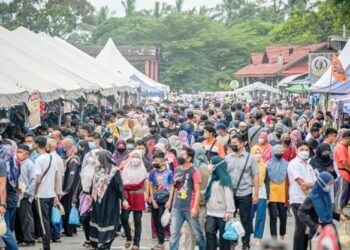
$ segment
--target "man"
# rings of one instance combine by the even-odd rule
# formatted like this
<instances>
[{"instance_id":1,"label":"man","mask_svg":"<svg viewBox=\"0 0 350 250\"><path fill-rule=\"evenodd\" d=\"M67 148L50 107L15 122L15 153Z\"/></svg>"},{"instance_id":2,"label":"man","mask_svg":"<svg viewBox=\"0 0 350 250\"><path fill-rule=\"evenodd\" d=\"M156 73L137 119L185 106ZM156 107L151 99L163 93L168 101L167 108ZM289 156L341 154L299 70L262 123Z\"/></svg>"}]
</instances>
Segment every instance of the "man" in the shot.
<instances>
[{"instance_id":1,"label":"man","mask_svg":"<svg viewBox=\"0 0 350 250\"><path fill-rule=\"evenodd\" d=\"M332 160L333 158L334 146L333 144L335 143L338 133L338 131L336 129L332 128L327 128L325 131L324 136L325 134L325 138L323 142L324 143L328 144L331 148L332 151L330 155Z\"/></svg>"},{"instance_id":2,"label":"man","mask_svg":"<svg viewBox=\"0 0 350 250\"><path fill-rule=\"evenodd\" d=\"M174 195L175 199L172 211L171 235L170 242L170 250L179 250L180 232L184 222L187 221L191 229L195 233L198 246L200 250L206 249L205 239L203 233L200 229L199 217L198 216L200 208L201 182L200 170L194 168L192 164L195 153L193 149L189 148L186 148L180 152L179 163L181 166L176 169L175 182L176 193ZM171 188L171 193L174 193L174 187Z\"/></svg>"},{"instance_id":3,"label":"man","mask_svg":"<svg viewBox=\"0 0 350 250\"><path fill-rule=\"evenodd\" d=\"M163 123L165 127L161 132L161 136L165 138L169 138L170 136L174 135L178 136L179 130L176 126L176 121L174 116L170 115L168 115L166 119L163 120Z\"/></svg>"},{"instance_id":4,"label":"man","mask_svg":"<svg viewBox=\"0 0 350 250\"><path fill-rule=\"evenodd\" d=\"M5 162L0 157L0 214L1 216L5 216L7 204L6 206L7 193L6 191L7 179L7 167ZM7 249L14 250L18 250L18 248L16 240L9 227L7 227L6 230L5 234L1 237L3 241L4 241Z\"/></svg>"},{"instance_id":5,"label":"man","mask_svg":"<svg viewBox=\"0 0 350 250\"><path fill-rule=\"evenodd\" d=\"M51 220L50 216L52 208L54 204L58 204L58 176L58 170L56 165L52 163L53 157L46 153L46 146L47 140L44 136L40 136L35 139L35 147L39 154L39 156L35 162L35 176L36 174L35 190L34 194L35 196L40 223L41 229L41 233L43 244L43 250L50 250L51 230Z\"/></svg>"},{"instance_id":6,"label":"man","mask_svg":"<svg viewBox=\"0 0 350 250\"><path fill-rule=\"evenodd\" d=\"M259 191L259 177L258 179L259 172L259 168L256 159L244 150L244 141L240 135L236 135L231 138L231 143L230 148L232 149L233 153L227 156L226 159L228 167L228 171L234 185L234 196L235 206L239 211L241 222L243 226L245 231L245 235L242 239L243 246L242 249L250 249L250 237L252 229L252 222L250 218L251 208L252 204L257 204L259 199L258 195ZM254 188L254 198L252 194Z\"/></svg>"},{"instance_id":7,"label":"man","mask_svg":"<svg viewBox=\"0 0 350 250\"><path fill-rule=\"evenodd\" d=\"M347 205L350 199L350 158L348 148L350 141L350 130L346 130L343 135L340 142L337 143L334 149L334 159L335 163L339 170L340 177L337 181L335 187L336 192L335 202L336 208L340 213L344 215L344 211L343 210Z\"/></svg>"},{"instance_id":8,"label":"man","mask_svg":"<svg viewBox=\"0 0 350 250\"><path fill-rule=\"evenodd\" d=\"M226 125L223 123L219 123L216 128L218 133L218 137L217 135L216 139L221 142L222 145L226 145L228 142L230 138L227 129Z\"/></svg>"},{"instance_id":9,"label":"man","mask_svg":"<svg viewBox=\"0 0 350 250\"><path fill-rule=\"evenodd\" d=\"M20 193L19 197L20 205L17 210L16 225L16 238L22 247L26 246L35 245L35 240L33 236L34 228L34 223L32 207L32 203L34 199L35 177L35 171L34 164L29 158L30 151L27 145L22 144L18 146L17 153L17 158L20 162L21 166L21 172L19 178L19 183L24 187L20 186Z\"/></svg>"},{"instance_id":10,"label":"man","mask_svg":"<svg viewBox=\"0 0 350 250\"><path fill-rule=\"evenodd\" d=\"M94 133L89 134L88 138L87 139L88 142L94 144L95 148L98 149L105 149L107 147L106 143L103 138L102 140L99 134L94 132ZM103 143L104 145L104 146L102 145Z\"/></svg>"},{"instance_id":11,"label":"man","mask_svg":"<svg viewBox=\"0 0 350 250\"><path fill-rule=\"evenodd\" d=\"M51 138L47 140L46 149L47 153L51 155L53 157L51 165L52 164L56 165L56 166L58 170L57 175L57 186L58 193L56 194L60 197L62 196L62 192L63 180L65 170L64 163L62 159L58 154L55 149L57 146L57 141ZM52 236L52 238L53 242L60 242L62 225L60 224L55 224L57 225L53 225Z\"/></svg>"},{"instance_id":12,"label":"man","mask_svg":"<svg viewBox=\"0 0 350 250\"><path fill-rule=\"evenodd\" d=\"M165 157L164 153L160 152L154 154L152 166L155 168L150 172L149 178L150 192L151 197L153 197L152 202L152 215L154 219L155 227L157 232L158 238L158 245L157 245L151 249L160 250L165 249L164 243L165 237L165 227L163 227L161 223L161 219L163 215L166 208L169 209L171 208L171 202L173 197L173 192L170 193L173 183L173 175L172 170L168 169L165 161Z\"/></svg>"},{"instance_id":13,"label":"man","mask_svg":"<svg viewBox=\"0 0 350 250\"><path fill-rule=\"evenodd\" d=\"M282 137L283 132L282 128L278 127L276 127L274 132L269 134L268 137L269 143L273 146L277 145L281 145L282 143L281 137Z\"/></svg>"},{"instance_id":14,"label":"man","mask_svg":"<svg viewBox=\"0 0 350 250\"><path fill-rule=\"evenodd\" d=\"M204 135L203 135L205 140L202 143L203 146L206 152L206 155L209 161L212 158L210 157L217 155L223 158L225 157L225 153L224 148L221 142L216 139L216 132L213 126L209 125L207 125L204 129Z\"/></svg>"},{"instance_id":15,"label":"man","mask_svg":"<svg viewBox=\"0 0 350 250\"><path fill-rule=\"evenodd\" d=\"M255 116L254 122L254 126L249 129L248 132L248 143L250 148L251 148L257 144L258 144L258 140L260 133L265 132L266 132L266 129L264 128L263 127L262 121L263 115L261 112L257 112Z\"/></svg>"},{"instance_id":16,"label":"man","mask_svg":"<svg viewBox=\"0 0 350 250\"><path fill-rule=\"evenodd\" d=\"M146 136L144 139L144 141L146 145L146 156L147 160L150 160L154 152L154 148L155 146L158 142L160 138L162 138L158 133L158 126L156 122L154 121L150 121L148 125L150 133L150 135Z\"/></svg>"},{"instance_id":17,"label":"man","mask_svg":"<svg viewBox=\"0 0 350 250\"><path fill-rule=\"evenodd\" d=\"M39 155L36 151L34 147L34 135L32 134L27 134L25 137L24 144L28 146L30 151L30 157L29 155L30 160L34 163L35 161L39 156Z\"/></svg>"},{"instance_id":18,"label":"man","mask_svg":"<svg viewBox=\"0 0 350 250\"><path fill-rule=\"evenodd\" d=\"M320 135L319 128L315 126L312 126L310 130L310 134L311 136L308 142L308 143L310 150L310 158L311 158L316 154L316 150L317 150L319 144L318 143L317 139L318 139Z\"/></svg>"},{"instance_id":19,"label":"man","mask_svg":"<svg viewBox=\"0 0 350 250\"><path fill-rule=\"evenodd\" d=\"M300 206L304 201L309 194L316 180L316 177L312 168L308 163L310 152L309 146L307 142L303 141L299 141L297 144L297 157L289 163L288 168L288 177L290 185L289 188L289 202L292 208L295 219L295 228L293 244L293 250L302 250L307 249L308 237L305 233L306 227L298 218L298 210Z\"/></svg>"},{"instance_id":20,"label":"man","mask_svg":"<svg viewBox=\"0 0 350 250\"><path fill-rule=\"evenodd\" d=\"M90 126L87 124L83 124L79 126L77 134L79 140L87 140L89 133L90 135L91 130Z\"/></svg>"},{"instance_id":21,"label":"man","mask_svg":"<svg viewBox=\"0 0 350 250\"><path fill-rule=\"evenodd\" d=\"M62 146L62 142L63 138L62 133L58 130L56 130L51 133L51 138L55 140L56 140L57 144L57 148L60 148Z\"/></svg>"}]
</instances>

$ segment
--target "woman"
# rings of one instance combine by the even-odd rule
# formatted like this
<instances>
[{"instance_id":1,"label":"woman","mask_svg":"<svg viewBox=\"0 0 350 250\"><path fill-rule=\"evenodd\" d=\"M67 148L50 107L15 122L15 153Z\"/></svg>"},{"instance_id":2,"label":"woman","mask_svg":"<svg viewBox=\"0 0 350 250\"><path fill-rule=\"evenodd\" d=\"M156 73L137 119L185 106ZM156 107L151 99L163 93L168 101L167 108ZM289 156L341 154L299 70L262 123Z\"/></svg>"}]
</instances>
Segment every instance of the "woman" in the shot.
<instances>
[{"instance_id":1,"label":"woman","mask_svg":"<svg viewBox=\"0 0 350 250\"><path fill-rule=\"evenodd\" d=\"M222 158L218 156L211 157L211 166L209 166L209 169L213 169L212 175L205 194L205 198L207 210L207 214L205 226L206 239L207 243L207 249L217 249L217 234L219 231L219 250L229 250L231 247L231 242L222 238L225 231L225 227L226 221L228 221L232 218L235 211L235 207L233 197L233 187L231 179L227 171L227 165L226 161Z\"/></svg>"},{"instance_id":2,"label":"woman","mask_svg":"<svg viewBox=\"0 0 350 250\"><path fill-rule=\"evenodd\" d=\"M296 129L294 129L291 133L290 135L291 143L294 146L296 146L298 141L302 139L300 131Z\"/></svg>"},{"instance_id":3,"label":"woman","mask_svg":"<svg viewBox=\"0 0 350 250\"><path fill-rule=\"evenodd\" d=\"M140 140L143 140L145 132L143 127L139 125L136 125L133 129L132 134L133 132L133 138L135 139L135 143L136 142Z\"/></svg>"},{"instance_id":4,"label":"woman","mask_svg":"<svg viewBox=\"0 0 350 250\"><path fill-rule=\"evenodd\" d=\"M128 155L128 151L126 147L126 142L123 140L118 140L116 144L115 153L114 151L113 157L116 164L119 167L120 164L126 159Z\"/></svg>"},{"instance_id":5,"label":"woman","mask_svg":"<svg viewBox=\"0 0 350 250\"><path fill-rule=\"evenodd\" d=\"M252 206L251 213L251 220L253 221L256 212L255 228L254 231L254 238L256 238L257 239L256 244L258 246L260 245L262 237L263 237L266 217L267 197L266 185L268 185L267 180L268 179L266 174L267 170L266 164L264 163L262 155L262 150L258 147L253 147L251 151L251 152L257 160L259 169L259 200L257 204Z\"/></svg>"},{"instance_id":6,"label":"woman","mask_svg":"<svg viewBox=\"0 0 350 250\"><path fill-rule=\"evenodd\" d=\"M272 155L272 147L270 143L269 145L268 138L268 134L265 132L263 132L259 134L258 140L258 144L252 147L252 151L255 151L257 146L261 150L263 157L263 161L266 162L270 160Z\"/></svg>"},{"instance_id":7,"label":"woman","mask_svg":"<svg viewBox=\"0 0 350 250\"><path fill-rule=\"evenodd\" d=\"M190 143L188 139L188 134L187 132L183 130L184 131L180 131L179 133L180 147L180 149L182 149L190 146Z\"/></svg>"},{"instance_id":8,"label":"woman","mask_svg":"<svg viewBox=\"0 0 350 250\"><path fill-rule=\"evenodd\" d=\"M175 149L177 153L176 155L178 155L181 149L181 144L180 140L178 136L173 135L173 137L172 135L169 139L169 146L170 148L174 148Z\"/></svg>"},{"instance_id":9,"label":"woman","mask_svg":"<svg viewBox=\"0 0 350 250\"><path fill-rule=\"evenodd\" d=\"M128 210L122 210L121 220L126 236L127 241L124 246L128 249L131 245L132 238L131 234L131 230L128 223L130 212L133 212L135 230L135 234L133 238L133 243L132 250L138 250L140 245L142 225L142 212L146 210L145 203L145 195L146 187L147 171L142 159L142 154L139 150L134 150L130 155L121 174L124 186L126 198L129 202L130 206Z\"/></svg>"},{"instance_id":10,"label":"woman","mask_svg":"<svg viewBox=\"0 0 350 250\"><path fill-rule=\"evenodd\" d=\"M101 150L96 153L95 161L96 167L93 179L92 190L92 203L90 227L90 239L94 249L110 249L116 234L119 220L120 208L120 201L122 201L123 208L127 209L129 206L124 194L123 184L119 170L114 161L111 153L106 150Z\"/></svg>"},{"instance_id":11,"label":"woman","mask_svg":"<svg viewBox=\"0 0 350 250\"><path fill-rule=\"evenodd\" d=\"M323 171L317 178L317 180L311 192L300 207L298 211L298 216L301 221L311 230L310 235L314 236L313 235L317 232L322 233L322 228L329 224L334 225L332 219L346 221L346 217L342 215L337 214L333 211L331 199L330 192L333 188L334 182L334 178L329 172ZM339 242L339 240L336 241Z\"/></svg>"},{"instance_id":12,"label":"woman","mask_svg":"<svg viewBox=\"0 0 350 250\"><path fill-rule=\"evenodd\" d=\"M283 145L276 145L273 149L273 154L271 160L267 164L267 169L269 180L268 188L269 192L268 199L269 203L268 204L270 219L270 228L271 236L275 238L277 237L277 216L280 220L280 236L281 240L284 240L286 232L287 212L286 204L287 202L286 194L287 192L287 183L286 183L288 163L283 157Z\"/></svg>"},{"instance_id":13,"label":"woman","mask_svg":"<svg viewBox=\"0 0 350 250\"><path fill-rule=\"evenodd\" d=\"M317 170L318 173L323 173L321 172L326 171L330 173L334 178L335 179L337 178L337 174L333 166L333 161L330 156L331 154L331 149L329 145L325 143L323 143L317 148L316 153L316 154L310 161L310 165L314 168L312 169Z\"/></svg>"},{"instance_id":14,"label":"woman","mask_svg":"<svg viewBox=\"0 0 350 250\"><path fill-rule=\"evenodd\" d=\"M104 133L103 138L105 140L106 144L106 148L109 152L113 153L115 150L115 143L113 134L107 131L107 132Z\"/></svg>"}]
</instances>

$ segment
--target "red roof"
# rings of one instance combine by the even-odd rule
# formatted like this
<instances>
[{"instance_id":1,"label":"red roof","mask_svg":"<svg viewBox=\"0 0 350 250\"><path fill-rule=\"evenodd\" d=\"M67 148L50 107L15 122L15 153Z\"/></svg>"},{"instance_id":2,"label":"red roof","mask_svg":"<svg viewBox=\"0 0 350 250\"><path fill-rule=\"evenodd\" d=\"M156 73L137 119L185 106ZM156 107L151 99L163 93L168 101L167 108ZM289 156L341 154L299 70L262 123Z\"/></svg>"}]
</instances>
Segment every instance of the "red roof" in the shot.
<instances>
[{"instance_id":1,"label":"red roof","mask_svg":"<svg viewBox=\"0 0 350 250\"><path fill-rule=\"evenodd\" d=\"M281 75L286 76L297 74L307 73L308 71L308 65L306 64L303 65L293 66L292 67L287 69L287 70L282 71Z\"/></svg>"},{"instance_id":2,"label":"red roof","mask_svg":"<svg viewBox=\"0 0 350 250\"><path fill-rule=\"evenodd\" d=\"M284 75L289 75L303 73L307 72L307 65L301 65L297 67L293 67L293 64L301 59L306 58L310 52L314 52L323 49L328 45L325 43L319 43L321 44L316 44L301 46L290 45L288 46L274 46L266 47L263 54L259 53L252 53L251 55L250 64L237 71L234 75L238 77L255 76L275 76L279 74L281 70L285 70L281 73ZM290 67L287 65L290 64Z\"/></svg>"}]
</instances>

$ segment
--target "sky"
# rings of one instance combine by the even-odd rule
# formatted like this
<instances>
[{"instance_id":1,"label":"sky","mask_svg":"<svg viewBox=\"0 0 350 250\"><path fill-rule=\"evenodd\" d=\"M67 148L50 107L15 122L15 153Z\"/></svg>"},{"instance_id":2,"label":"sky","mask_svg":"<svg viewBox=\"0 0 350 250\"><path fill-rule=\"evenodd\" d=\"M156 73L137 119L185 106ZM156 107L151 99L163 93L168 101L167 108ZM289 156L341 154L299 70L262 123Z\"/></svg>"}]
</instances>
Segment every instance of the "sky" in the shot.
<instances>
[{"instance_id":1,"label":"sky","mask_svg":"<svg viewBox=\"0 0 350 250\"><path fill-rule=\"evenodd\" d=\"M87 0L90 2L95 6L98 8L103 6L107 6L112 10L116 11L116 15L119 16L123 16L124 14L124 10L121 4L122 0ZM195 7L203 6L204 5L208 7L213 7L222 2L222 0L185 0L184 3L184 10L192 9ZM154 9L155 4L156 0L137 0L136 2L136 6L137 10L148 9ZM160 2L165 2L171 5L175 5L175 0L157 0Z\"/></svg>"}]
</instances>

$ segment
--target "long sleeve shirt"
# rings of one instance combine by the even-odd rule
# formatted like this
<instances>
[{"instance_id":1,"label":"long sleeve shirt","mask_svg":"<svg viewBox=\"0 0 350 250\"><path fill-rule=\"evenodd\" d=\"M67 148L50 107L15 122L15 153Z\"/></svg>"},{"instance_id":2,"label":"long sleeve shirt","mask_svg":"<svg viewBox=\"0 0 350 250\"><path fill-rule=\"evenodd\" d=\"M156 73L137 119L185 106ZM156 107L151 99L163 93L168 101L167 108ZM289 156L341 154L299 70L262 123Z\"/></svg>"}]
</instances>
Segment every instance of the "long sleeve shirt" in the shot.
<instances>
[{"instance_id":1,"label":"long sleeve shirt","mask_svg":"<svg viewBox=\"0 0 350 250\"><path fill-rule=\"evenodd\" d=\"M25 194L26 192L29 196L28 200L31 202L32 202L34 197L35 181L36 180L35 173L35 169L34 164L29 158L21 162L21 173L19 178L19 182L23 183L25 187Z\"/></svg>"}]
</instances>

